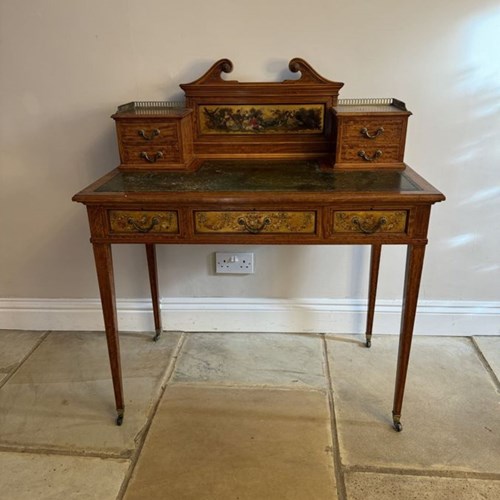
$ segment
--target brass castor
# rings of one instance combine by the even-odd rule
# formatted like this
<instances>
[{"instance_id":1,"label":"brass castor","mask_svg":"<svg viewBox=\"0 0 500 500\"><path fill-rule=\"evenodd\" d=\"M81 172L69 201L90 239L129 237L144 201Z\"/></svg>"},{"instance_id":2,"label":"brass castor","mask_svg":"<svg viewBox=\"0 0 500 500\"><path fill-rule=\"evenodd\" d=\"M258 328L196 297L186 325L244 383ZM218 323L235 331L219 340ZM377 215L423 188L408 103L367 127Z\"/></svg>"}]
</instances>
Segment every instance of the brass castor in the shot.
<instances>
[{"instance_id":1,"label":"brass castor","mask_svg":"<svg viewBox=\"0 0 500 500\"><path fill-rule=\"evenodd\" d=\"M366 343L365 344L367 348L370 348L371 346L371 340L366 340Z\"/></svg>"},{"instance_id":2,"label":"brass castor","mask_svg":"<svg viewBox=\"0 0 500 500\"><path fill-rule=\"evenodd\" d=\"M162 331L161 329L157 329L153 338L153 341L156 342L157 342L160 337Z\"/></svg>"},{"instance_id":3,"label":"brass castor","mask_svg":"<svg viewBox=\"0 0 500 500\"><path fill-rule=\"evenodd\" d=\"M402 415L396 414L393 411L393 424L394 428L397 432L401 432L403 429L403 427L400 420Z\"/></svg>"},{"instance_id":4,"label":"brass castor","mask_svg":"<svg viewBox=\"0 0 500 500\"><path fill-rule=\"evenodd\" d=\"M119 412L117 417L116 420L116 424L117 426L121 426L123 422L124 417L124 413L123 412Z\"/></svg>"},{"instance_id":5,"label":"brass castor","mask_svg":"<svg viewBox=\"0 0 500 500\"><path fill-rule=\"evenodd\" d=\"M394 420L393 423L394 428L397 432L401 432L403 429L403 427L400 421L398 420Z\"/></svg>"}]
</instances>

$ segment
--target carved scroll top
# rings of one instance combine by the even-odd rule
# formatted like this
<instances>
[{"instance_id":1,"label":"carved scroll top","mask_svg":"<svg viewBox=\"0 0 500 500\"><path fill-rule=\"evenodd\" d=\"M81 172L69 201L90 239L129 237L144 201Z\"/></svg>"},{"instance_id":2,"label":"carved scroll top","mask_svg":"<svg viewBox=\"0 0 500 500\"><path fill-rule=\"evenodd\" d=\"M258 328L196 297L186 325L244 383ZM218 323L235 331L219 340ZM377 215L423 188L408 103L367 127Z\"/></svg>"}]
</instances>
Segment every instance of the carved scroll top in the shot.
<instances>
[{"instance_id":1,"label":"carved scroll top","mask_svg":"<svg viewBox=\"0 0 500 500\"><path fill-rule=\"evenodd\" d=\"M323 77L312 68L304 59L298 58L294 58L290 61L288 66L291 72L296 73L300 73L300 79L295 79L285 80L280 84L291 84L295 85L306 84L325 84L338 86L339 90L343 85L342 83L329 80ZM181 88L188 87L195 85L213 84L220 85L233 85L241 82L233 80L226 80L221 77L222 73L231 73L233 69L233 64L229 59L225 58L219 60L215 63L198 79L188 84L181 85Z\"/></svg>"},{"instance_id":2,"label":"carved scroll top","mask_svg":"<svg viewBox=\"0 0 500 500\"><path fill-rule=\"evenodd\" d=\"M233 69L233 63L229 59L225 58L219 60L213 64L206 73L193 82L187 85L199 84L216 83L223 83L227 81L221 78L221 73L231 73Z\"/></svg>"},{"instance_id":3,"label":"carved scroll top","mask_svg":"<svg viewBox=\"0 0 500 500\"><path fill-rule=\"evenodd\" d=\"M336 83L329 80L323 77L312 68L304 59L298 58L294 58L290 61L288 66L291 72L295 73L300 72L301 76L299 80L284 80L288 83L297 82L306 83L304 82L317 83L328 83L326 84Z\"/></svg>"}]
</instances>

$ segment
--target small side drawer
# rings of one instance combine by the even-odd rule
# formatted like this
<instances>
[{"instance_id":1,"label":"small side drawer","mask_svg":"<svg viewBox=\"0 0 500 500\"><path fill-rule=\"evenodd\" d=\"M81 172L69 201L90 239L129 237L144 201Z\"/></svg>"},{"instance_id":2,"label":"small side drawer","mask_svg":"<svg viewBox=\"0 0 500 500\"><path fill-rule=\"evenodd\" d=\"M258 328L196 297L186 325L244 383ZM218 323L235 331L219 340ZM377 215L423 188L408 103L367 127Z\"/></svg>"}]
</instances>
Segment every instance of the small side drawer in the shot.
<instances>
[{"instance_id":1,"label":"small side drawer","mask_svg":"<svg viewBox=\"0 0 500 500\"><path fill-rule=\"evenodd\" d=\"M214 233L223 234L234 233L267 234L277 233L282 234L314 234L316 231L316 211L194 211L194 225L196 233Z\"/></svg>"},{"instance_id":2,"label":"small side drawer","mask_svg":"<svg viewBox=\"0 0 500 500\"><path fill-rule=\"evenodd\" d=\"M407 230L407 219L408 213L404 210L395 211L389 210L378 210L374 211L335 211L333 214L333 233L360 233L364 234L385 233L405 233Z\"/></svg>"},{"instance_id":3,"label":"small side drawer","mask_svg":"<svg viewBox=\"0 0 500 500\"><path fill-rule=\"evenodd\" d=\"M123 146L123 160L125 163L151 165L151 166L179 162L181 158L180 149L178 143L172 143L159 146L148 145L140 146Z\"/></svg>"},{"instance_id":4,"label":"small side drawer","mask_svg":"<svg viewBox=\"0 0 500 500\"><path fill-rule=\"evenodd\" d=\"M405 120L401 118L363 117L364 118L354 118L344 119L342 125L343 129L342 134L344 139L357 141L359 143L368 143L373 142L378 144L381 143L399 143L404 129Z\"/></svg>"},{"instance_id":5,"label":"small side drawer","mask_svg":"<svg viewBox=\"0 0 500 500\"><path fill-rule=\"evenodd\" d=\"M178 137L177 124L172 122L158 121L149 121L145 122L134 120L129 121L123 121L117 124L119 137L123 144L134 145L145 145L143 146L163 144L166 142L178 141Z\"/></svg>"},{"instance_id":6,"label":"small side drawer","mask_svg":"<svg viewBox=\"0 0 500 500\"><path fill-rule=\"evenodd\" d=\"M179 230L178 215L176 211L143 211L139 210L135 211L109 210L108 215L111 233L173 233L177 234Z\"/></svg>"},{"instance_id":7,"label":"small side drawer","mask_svg":"<svg viewBox=\"0 0 500 500\"><path fill-rule=\"evenodd\" d=\"M347 142L342 144L340 154L340 160L351 163L360 163L364 164L396 162L400 161L400 150L399 145L373 144L364 145L359 143L349 143Z\"/></svg>"}]
</instances>

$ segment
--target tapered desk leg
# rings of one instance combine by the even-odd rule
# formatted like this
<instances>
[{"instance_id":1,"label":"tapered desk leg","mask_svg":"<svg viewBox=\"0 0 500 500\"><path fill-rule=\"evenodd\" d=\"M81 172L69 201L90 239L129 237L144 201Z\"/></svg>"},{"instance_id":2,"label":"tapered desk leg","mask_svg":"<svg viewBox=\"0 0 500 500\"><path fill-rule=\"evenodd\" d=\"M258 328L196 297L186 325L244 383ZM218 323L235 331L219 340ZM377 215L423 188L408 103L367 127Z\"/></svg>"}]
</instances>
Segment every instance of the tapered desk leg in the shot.
<instances>
[{"instance_id":1,"label":"tapered desk leg","mask_svg":"<svg viewBox=\"0 0 500 500\"><path fill-rule=\"evenodd\" d=\"M373 244L371 247L370 274L369 281L368 306L366 328L365 339L366 337L366 347L371 347L371 342L373 326L374 314L379 271L381 252L381 244Z\"/></svg>"},{"instance_id":2,"label":"tapered desk leg","mask_svg":"<svg viewBox=\"0 0 500 500\"><path fill-rule=\"evenodd\" d=\"M157 269L156 248L154 244L146 244L146 250L151 293L153 309L155 329L155 335L153 339L154 341L158 340L162 332L161 315L159 299L158 276Z\"/></svg>"},{"instance_id":3,"label":"tapered desk leg","mask_svg":"<svg viewBox=\"0 0 500 500\"><path fill-rule=\"evenodd\" d=\"M410 353L420 284L425 251L425 245L408 245L406 265L402 314L400 333L398 358L394 398L393 412L393 421L396 431L402 431L401 416L401 412Z\"/></svg>"},{"instance_id":4,"label":"tapered desk leg","mask_svg":"<svg viewBox=\"0 0 500 500\"><path fill-rule=\"evenodd\" d=\"M111 245L107 244L93 244L94 254L101 300L104 319L107 343L115 397L115 402L117 413L116 425L121 425L124 417L124 403L122 379L119 342L117 322L116 303Z\"/></svg>"}]
</instances>

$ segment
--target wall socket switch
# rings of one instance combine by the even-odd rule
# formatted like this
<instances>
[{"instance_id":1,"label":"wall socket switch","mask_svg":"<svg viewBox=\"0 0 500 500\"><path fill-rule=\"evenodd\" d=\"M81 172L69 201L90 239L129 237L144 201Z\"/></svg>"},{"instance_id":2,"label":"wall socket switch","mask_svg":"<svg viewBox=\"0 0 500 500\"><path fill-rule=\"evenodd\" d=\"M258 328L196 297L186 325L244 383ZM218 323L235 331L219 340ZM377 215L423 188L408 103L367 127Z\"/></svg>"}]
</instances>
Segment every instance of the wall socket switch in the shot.
<instances>
[{"instance_id":1,"label":"wall socket switch","mask_svg":"<svg viewBox=\"0 0 500 500\"><path fill-rule=\"evenodd\" d=\"M215 255L216 269L216 273L237 274L254 274L254 253L232 253L216 252Z\"/></svg>"}]
</instances>

